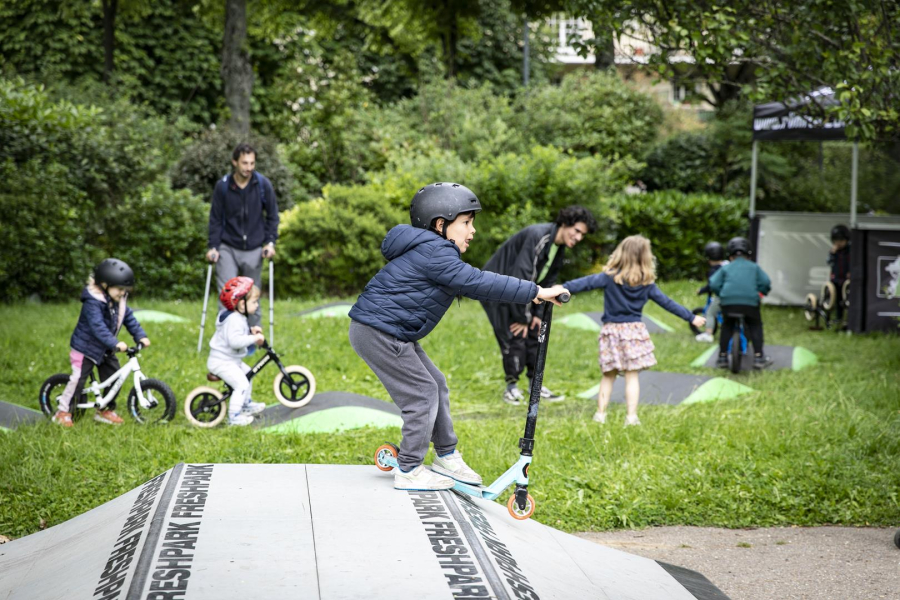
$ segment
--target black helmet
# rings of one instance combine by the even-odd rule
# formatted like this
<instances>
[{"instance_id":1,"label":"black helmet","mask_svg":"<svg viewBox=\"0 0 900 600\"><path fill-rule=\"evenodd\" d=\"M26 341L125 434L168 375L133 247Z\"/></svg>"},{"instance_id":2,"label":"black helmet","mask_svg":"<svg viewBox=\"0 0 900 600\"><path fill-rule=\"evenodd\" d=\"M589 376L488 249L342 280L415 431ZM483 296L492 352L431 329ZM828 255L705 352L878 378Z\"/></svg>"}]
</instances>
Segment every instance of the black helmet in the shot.
<instances>
[{"instance_id":1,"label":"black helmet","mask_svg":"<svg viewBox=\"0 0 900 600\"><path fill-rule=\"evenodd\" d=\"M719 242L713 241L706 244L704 248L704 254L708 260L724 260L724 250L722 246Z\"/></svg>"},{"instance_id":2,"label":"black helmet","mask_svg":"<svg viewBox=\"0 0 900 600\"><path fill-rule=\"evenodd\" d=\"M746 238L740 237L735 237L730 240L727 245L727 252L729 256L741 254L746 256L750 255L751 251L750 243Z\"/></svg>"},{"instance_id":3,"label":"black helmet","mask_svg":"<svg viewBox=\"0 0 900 600\"><path fill-rule=\"evenodd\" d=\"M419 190L413 197L410 207L410 215L411 225L418 228L429 229L436 218L442 217L448 222L452 222L459 214L467 212L480 212L482 208L476 195L468 188L459 184L446 182L440 182L427 185Z\"/></svg>"},{"instance_id":4,"label":"black helmet","mask_svg":"<svg viewBox=\"0 0 900 600\"><path fill-rule=\"evenodd\" d=\"M94 279L95 283L126 288L130 288L134 286L134 273L128 264L123 261L113 258L106 258L94 268Z\"/></svg>"},{"instance_id":5,"label":"black helmet","mask_svg":"<svg viewBox=\"0 0 900 600\"><path fill-rule=\"evenodd\" d=\"M831 230L831 241L834 242L840 240L850 241L850 232L847 226L840 224L835 226Z\"/></svg>"}]
</instances>

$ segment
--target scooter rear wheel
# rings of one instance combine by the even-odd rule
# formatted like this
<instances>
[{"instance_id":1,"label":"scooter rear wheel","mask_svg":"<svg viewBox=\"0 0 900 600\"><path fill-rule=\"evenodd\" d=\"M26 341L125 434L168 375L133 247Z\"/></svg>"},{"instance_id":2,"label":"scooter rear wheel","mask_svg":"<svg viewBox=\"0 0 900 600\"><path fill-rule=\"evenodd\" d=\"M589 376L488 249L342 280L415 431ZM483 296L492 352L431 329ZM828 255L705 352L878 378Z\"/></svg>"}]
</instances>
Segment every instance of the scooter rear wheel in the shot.
<instances>
[{"instance_id":1,"label":"scooter rear wheel","mask_svg":"<svg viewBox=\"0 0 900 600\"><path fill-rule=\"evenodd\" d=\"M383 471L388 472L392 471L394 467L386 463L388 455L392 456L395 461L399 453L397 446L391 443L385 443L377 449L374 456L375 464L377 468Z\"/></svg>"},{"instance_id":2,"label":"scooter rear wheel","mask_svg":"<svg viewBox=\"0 0 900 600\"><path fill-rule=\"evenodd\" d=\"M515 494L512 494L508 500L507 507L510 515L517 520L526 520L532 516L534 512L536 504L532 496L528 493L525 510L520 509L517 503Z\"/></svg>"}]
</instances>

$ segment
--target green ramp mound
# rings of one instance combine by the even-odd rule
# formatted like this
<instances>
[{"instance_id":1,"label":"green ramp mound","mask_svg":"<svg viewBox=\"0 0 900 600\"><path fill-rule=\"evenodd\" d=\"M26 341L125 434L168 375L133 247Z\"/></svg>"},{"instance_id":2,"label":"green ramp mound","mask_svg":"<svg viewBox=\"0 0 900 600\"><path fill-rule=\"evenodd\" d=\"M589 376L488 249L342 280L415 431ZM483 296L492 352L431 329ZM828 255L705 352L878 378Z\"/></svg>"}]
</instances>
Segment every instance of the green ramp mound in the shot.
<instances>
[{"instance_id":1,"label":"green ramp mound","mask_svg":"<svg viewBox=\"0 0 900 600\"><path fill-rule=\"evenodd\" d=\"M649 370L640 372L640 404L673 405L731 399L755 391L751 388L725 378L654 371ZM624 377L619 377L614 384L611 398L611 402L624 403ZM577 395L585 399L598 397L600 384Z\"/></svg>"},{"instance_id":2,"label":"green ramp mound","mask_svg":"<svg viewBox=\"0 0 900 600\"><path fill-rule=\"evenodd\" d=\"M146 322L159 323L163 322L184 323L190 322L189 320L173 314L160 311L145 309L134 309L135 316L141 323Z\"/></svg>"},{"instance_id":3,"label":"green ramp mound","mask_svg":"<svg viewBox=\"0 0 900 600\"><path fill-rule=\"evenodd\" d=\"M600 545L532 520L514 521L505 505L447 491L400 491L393 489L393 476L370 465L295 464L179 464L134 489L68 521L3 545L0 554L0 599L176 599L180 600L413 599L539 598L543 600L599 599L614 600L728 600L725 595L700 573Z\"/></svg>"},{"instance_id":4,"label":"green ramp mound","mask_svg":"<svg viewBox=\"0 0 900 600\"><path fill-rule=\"evenodd\" d=\"M1 401L0 402L0 430L7 431L14 430L20 425L41 421L45 418L42 412L21 406Z\"/></svg>"},{"instance_id":5,"label":"green ramp mound","mask_svg":"<svg viewBox=\"0 0 900 600\"><path fill-rule=\"evenodd\" d=\"M602 312L588 312L586 313L576 313L559 318L554 320L554 324L560 324L567 327L589 331L599 332L602 325ZM642 320L651 334L666 333L671 333L675 330L663 322L648 315L644 314Z\"/></svg>"},{"instance_id":6,"label":"green ramp mound","mask_svg":"<svg viewBox=\"0 0 900 600\"><path fill-rule=\"evenodd\" d=\"M816 364L818 360L814 353L802 347L765 345L765 354L772 358L773 362L766 370L778 370L791 369L795 372ZM706 367L715 368L718 349L718 344L714 344L690 364L696 367ZM741 370L752 370L752 345L748 345L748 354L742 355Z\"/></svg>"},{"instance_id":7,"label":"green ramp mound","mask_svg":"<svg viewBox=\"0 0 900 600\"><path fill-rule=\"evenodd\" d=\"M303 407L292 409L279 404L268 407L253 424L268 433L313 432L334 432L363 427L400 427L402 423L399 410L394 404L361 395L344 392L325 392L314 396L310 403Z\"/></svg>"},{"instance_id":8,"label":"green ramp mound","mask_svg":"<svg viewBox=\"0 0 900 600\"><path fill-rule=\"evenodd\" d=\"M335 302L302 311L294 314L294 316L305 318L338 317L347 317L352 304L345 302Z\"/></svg>"}]
</instances>

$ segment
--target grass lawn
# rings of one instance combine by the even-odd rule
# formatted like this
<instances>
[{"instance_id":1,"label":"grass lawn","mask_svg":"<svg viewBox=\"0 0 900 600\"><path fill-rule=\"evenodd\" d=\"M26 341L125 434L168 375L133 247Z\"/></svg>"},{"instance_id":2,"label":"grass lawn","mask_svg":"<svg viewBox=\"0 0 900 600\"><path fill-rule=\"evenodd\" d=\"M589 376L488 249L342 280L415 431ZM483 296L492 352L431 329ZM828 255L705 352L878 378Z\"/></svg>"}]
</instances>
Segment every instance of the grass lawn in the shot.
<instances>
[{"instance_id":1,"label":"grass lawn","mask_svg":"<svg viewBox=\"0 0 900 600\"><path fill-rule=\"evenodd\" d=\"M796 524L898 525L900 517L900 337L883 335L851 336L829 332L811 332L799 309L765 308L766 343L803 346L819 355L819 364L805 370L742 374L735 379L757 390L736 400L677 407L640 406L641 427L623 429L624 407L615 404L605 427L591 421L596 401L576 399L576 394L598 383L596 334L558 326L552 331L545 383L569 396L565 403L541 406L530 490L537 502L536 520L568 531L679 524L736 527ZM201 302L158 302L137 298L131 305L174 313L190 319L188 324L144 323L153 345L141 355L144 373L168 382L180 402L174 423L142 428L126 416L126 425L115 428L84 419L69 431L45 422L0 435L0 534L18 537L74 517L132 488L179 462L308 463L371 464L373 450L385 440L399 441L399 429L367 429L338 434L267 435L244 428L194 429L183 418L182 401L192 388L204 382L206 352L195 353ZM502 404L503 379L498 348L480 304L467 300L455 306L422 345L448 377L457 433L467 462L490 482L515 460L526 409ZM0 400L36 408L40 383L52 373L68 371L68 341L81 305L0 306ZM385 390L348 344L346 318L299 319L292 314L327 301L278 301L275 344L286 364L304 364L316 375L319 391L342 390L388 400ZM676 333L654 336L660 370L715 375L689 363L708 347L692 340L685 323L651 304L647 312L676 328ZM689 308L702 302L693 294L698 282L675 282L661 287ZM601 293L579 295L555 315L602 309ZM271 387L276 369L267 367L255 384L255 400L276 403ZM119 396L122 415L130 382Z\"/></svg>"}]
</instances>

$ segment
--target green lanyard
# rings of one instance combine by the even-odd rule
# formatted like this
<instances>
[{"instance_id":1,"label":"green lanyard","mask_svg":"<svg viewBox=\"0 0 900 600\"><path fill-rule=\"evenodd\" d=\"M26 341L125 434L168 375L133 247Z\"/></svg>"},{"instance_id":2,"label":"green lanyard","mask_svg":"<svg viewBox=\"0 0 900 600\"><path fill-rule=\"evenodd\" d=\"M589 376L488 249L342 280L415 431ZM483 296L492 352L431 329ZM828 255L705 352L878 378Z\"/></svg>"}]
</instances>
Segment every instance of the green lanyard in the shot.
<instances>
[{"instance_id":1,"label":"green lanyard","mask_svg":"<svg viewBox=\"0 0 900 600\"><path fill-rule=\"evenodd\" d=\"M536 281L536 283L543 281L549 270L554 260L558 250L559 246L551 242L551 247L548 254L548 258L539 276Z\"/></svg>"}]
</instances>

